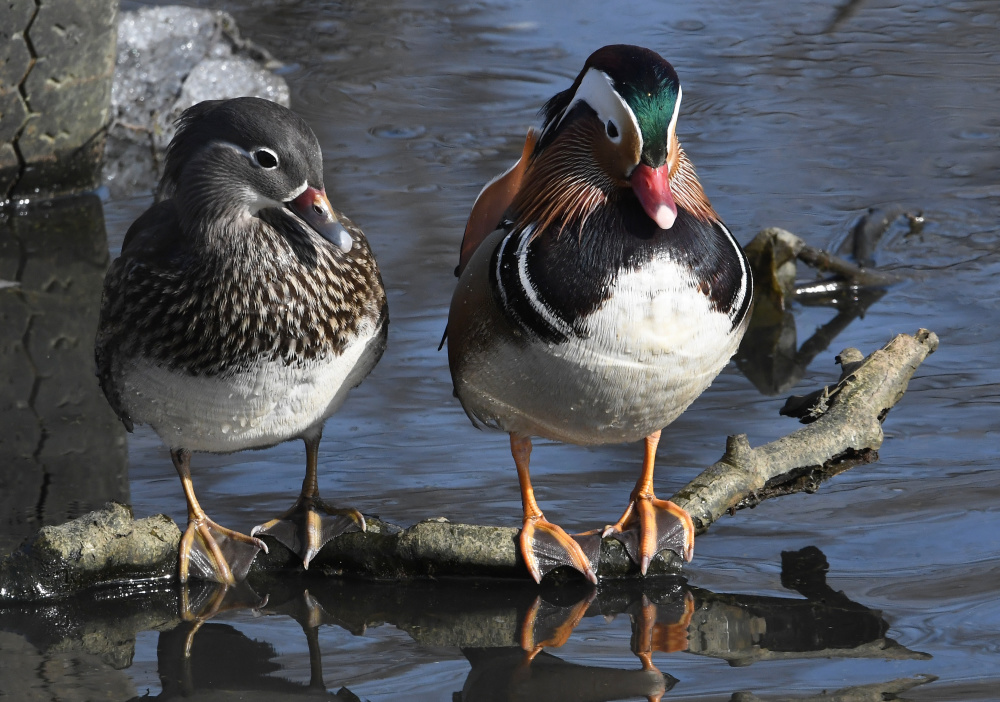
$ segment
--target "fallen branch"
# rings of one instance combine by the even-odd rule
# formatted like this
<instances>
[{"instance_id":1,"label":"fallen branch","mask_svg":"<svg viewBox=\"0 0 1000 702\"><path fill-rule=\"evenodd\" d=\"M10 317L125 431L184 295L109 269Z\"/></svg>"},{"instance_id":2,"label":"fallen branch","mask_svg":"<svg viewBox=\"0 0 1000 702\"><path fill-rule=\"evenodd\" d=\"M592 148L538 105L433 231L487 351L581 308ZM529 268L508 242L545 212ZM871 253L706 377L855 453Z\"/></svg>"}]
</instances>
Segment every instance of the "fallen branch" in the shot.
<instances>
[{"instance_id":1,"label":"fallen branch","mask_svg":"<svg viewBox=\"0 0 1000 702\"><path fill-rule=\"evenodd\" d=\"M939 344L934 333L922 329L914 336L900 335L862 361L857 350L845 350L838 358L845 370L839 382L793 404L792 409L810 424L787 436L753 449L744 435L729 438L724 456L671 498L690 512L700 533L725 514L784 493L814 490L818 483L847 468L873 459L883 440L881 422L903 394L915 369ZM104 583L168 577L176 572L177 546L180 532L169 519L161 515L134 522L127 507L115 505L61 526L43 528L34 541L0 562L0 601L51 599ZM367 533L348 533L330 542L314 560L310 573L389 579L461 576L528 578L517 548L518 529L449 523L446 519L426 520L406 529L371 518ZM601 578L637 577L637 569L617 540L604 539L598 571ZM301 570L301 561L276 541L266 537L271 553L258 555L250 574L276 573ZM650 565L650 573L678 571L679 564L671 552L664 552Z\"/></svg>"},{"instance_id":2,"label":"fallen branch","mask_svg":"<svg viewBox=\"0 0 1000 702\"><path fill-rule=\"evenodd\" d=\"M794 291L794 259L798 260L821 272L829 272L841 277L844 283L850 286L885 286L899 282L900 278L893 274L856 264L824 250L812 246L796 235L781 228L771 227L761 231L745 249L751 261L755 274L763 270L773 270L782 283L773 287L786 292ZM772 259L769 265L761 259L766 255ZM770 289L769 281L764 280L764 290ZM791 276L791 282L783 280L787 274Z\"/></svg>"},{"instance_id":3,"label":"fallen branch","mask_svg":"<svg viewBox=\"0 0 1000 702\"><path fill-rule=\"evenodd\" d=\"M845 371L839 383L818 392L805 428L758 448L751 448L744 434L728 438L725 455L670 499L690 512L698 532L703 533L725 513L756 505L761 499L801 491L814 491L818 483L853 466L873 460L883 440L881 422L904 393L910 378L923 359L937 348L938 340L935 334L922 329L914 336L900 335L861 362L859 351L850 348L837 356ZM377 533L347 534L334 541L316 558L314 567L331 574L387 578L433 577L447 575L514 577L528 577L517 547L517 529L456 524L441 519L422 522L404 531L377 522ZM630 560L618 540L604 539L597 573L603 578L638 576L638 567ZM257 559L253 569L267 570L296 568L296 557L275 541L268 541L272 553ZM679 571L680 565L672 552L666 551L650 565L650 573Z\"/></svg>"},{"instance_id":4,"label":"fallen branch","mask_svg":"<svg viewBox=\"0 0 1000 702\"><path fill-rule=\"evenodd\" d=\"M691 513L698 531L703 532L726 512L758 503L766 492L810 474L822 480L840 471L843 464L855 465L869 461L884 439L881 424L887 413L901 398L913 373L923 360L938 347L938 337L933 333L922 329L914 336L899 334L886 346L859 362L860 353L853 349L844 350L837 358L845 369L841 381L814 394L815 401L805 419L811 423L804 428L758 448L751 448L744 434L729 438L724 456L677 493L673 500Z\"/></svg>"}]
</instances>

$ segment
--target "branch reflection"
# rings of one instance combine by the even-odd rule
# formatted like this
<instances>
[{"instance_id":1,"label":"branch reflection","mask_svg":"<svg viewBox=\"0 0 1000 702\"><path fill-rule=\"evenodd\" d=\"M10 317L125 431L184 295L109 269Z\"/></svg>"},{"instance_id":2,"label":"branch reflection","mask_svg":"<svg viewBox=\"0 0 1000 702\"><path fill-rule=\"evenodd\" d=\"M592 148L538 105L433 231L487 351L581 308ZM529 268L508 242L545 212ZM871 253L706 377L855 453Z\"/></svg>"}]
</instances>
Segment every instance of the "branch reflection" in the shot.
<instances>
[{"instance_id":1,"label":"branch reflection","mask_svg":"<svg viewBox=\"0 0 1000 702\"><path fill-rule=\"evenodd\" d=\"M597 591L586 586L542 588L514 581L363 582L324 578L262 577L234 589L199 582L181 590L167 584L133 585L130 592L100 592L52 606L0 610L0 629L22 634L41 651L81 649L105 661L111 674L131 663L137 632L158 630L157 663L162 690L154 699L215 698L237 692L246 699L282 699L305 696L342 700L360 700L346 687L331 693L322 663L350 652L320 649L334 626L361 637L374 628L390 625L405 633L420 647L447 647L464 656L470 666L462 689L454 693L454 700L612 700L640 697L657 701L679 682L657 670L657 664L683 667L681 652L721 659L736 667L765 660L803 658L928 659L886 637L889 626L882 614L832 589L826 582L827 561L818 548L782 553L782 584L796 596L778 597L713 592L692 586L679 578L650 578L645 581L604 581ZM636 668L617 668L570 661L559 651L565 644L586 645L576 631L584 622L589 633L621 616L627 617L631 631L629 650L639 659ZM308 644L309 682L283 678L277 650L287 630L274 626L276 643L258 639L270 626L268 618L296 620ZM241 628L242 612L253 613L257 638L250 638Z\"/></svg>"},{"instance_id":2,"label":"branch reflection","mask_svg":"<svg viewBox=\"0 0 1000 702\"><path fill-rule=\"evenodd\" d=\"M745 247L755 280L754 309L749 327L736 356L737 367L763 395L777 395L798 384L814 358L823 351L856 319L864 317L868 308L884 296L890 285L901 280L895 274L877 269L875 253L881 241L891 238L894 231L905 236L921 231L922 215L906 213L900 205L883 209L870 209L853 227L839 247L838 253L850 253L856 264L810 246L794 234L773 228L763 230ZM820 326L802 345L798 344L793 302L800 305L833 307L836 316ZM797 283L799 260L819 270L833 272L833 277Z\"/></svg>"}]
</instances>

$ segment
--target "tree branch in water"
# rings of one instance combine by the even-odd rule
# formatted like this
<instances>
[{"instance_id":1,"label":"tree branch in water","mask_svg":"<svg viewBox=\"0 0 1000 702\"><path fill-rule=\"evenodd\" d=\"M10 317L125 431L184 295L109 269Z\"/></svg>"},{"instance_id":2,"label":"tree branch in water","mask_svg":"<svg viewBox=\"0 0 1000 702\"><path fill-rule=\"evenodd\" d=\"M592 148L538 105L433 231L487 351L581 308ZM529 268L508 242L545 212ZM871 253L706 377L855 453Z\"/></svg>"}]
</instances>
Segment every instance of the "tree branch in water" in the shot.
<instances>
[{"instance_id":1,"label":"tree branch in water","mask_svg":"<svg viewBox=\"0 0 1000 702\"><path fill-rule=\"evenodd\" d=\"M850 348L837 356L843 370L840 381L803 398L793 398L783 411L800 417L807 426L772 442L753 449L743 434L729 438L724 455L671 498L690 512L700 534L725 514L754 505L767 498L800 491L813 492L822 481L857 464L874 460L883 439L881 422L903 394L915 369L939 345L937 335L922 329L912 336L903 334L862 360L859 351ZM0 601L50 599L98 585L175 574L179 529L163 515L134 521L127 507L117 505L59 526L43 528L36 538L0 563ZM451 523L444 519L424 521L406 529L372 518L367 533L348 533L329 543L313 562L310 572L373 578L420 578L444 576L529 578L517 548L518 529ZM617 540L604 539L598 571L601 578L637 577L638 570ZM300 571L301 560L275 541L266 537L271 553L259 555L250 572ZM679 570L678 559L667 550L649 566L652 574Z\"/></svg>"}]
</instances>

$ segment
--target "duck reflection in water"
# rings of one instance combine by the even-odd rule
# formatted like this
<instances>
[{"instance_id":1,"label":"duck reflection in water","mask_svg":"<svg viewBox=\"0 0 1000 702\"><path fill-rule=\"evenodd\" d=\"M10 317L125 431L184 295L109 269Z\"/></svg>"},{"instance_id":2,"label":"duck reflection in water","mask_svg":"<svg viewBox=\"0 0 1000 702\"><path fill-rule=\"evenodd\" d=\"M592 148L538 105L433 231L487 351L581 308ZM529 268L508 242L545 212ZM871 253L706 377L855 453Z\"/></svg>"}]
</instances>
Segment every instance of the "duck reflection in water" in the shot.
<instances>
[{"instance_id":1,"label":"duck reflection in water","mask_svg":"<svg viewBox=\"0 0 1000 702\"><path fill-rule=\"evenodd\" d=\"M389 624L407 633L418 646L456 648L471 664L462 690L454 693L455 701L529 699L613 700L640 697L656 701L679 682L656 669L654 654L669 655L672 666L683 664L675 654L685 652L724 660L739 667L764 660L810 658L927 659L926 654L912 651L887 638L888 624L880 614L833 590L826 582L827 562L818 548L782 553L782 583L798 595L785 597L716 593L690 586L680 579L657 578L639 582L605 582L597 592L583 585L545 588L541 593L523 583L484 581L365 583L328 579L254 579L251 586L269 595L262 599L246 586L229 589L203 582L184 588L181 602L186 621L160 636L158 651L163 700L184 696L211 696L211 691L266 691L273 695L315 695L344 700L358 699L349 689L327 692L320 642L335 640L337 627L360 637L370 628ZM258 615L294 618L303 629L309 650L310 683L282 680L275 647L246 637L236 626L208 621L240 607ZM641 665L631 670L574 663L554 654L588 618L591 626L627 614L631 630L630 649ZM327 663L338 654L334 643L327 643ZM118 617L124 611L120 602L115 608Z\"/></svg>"},{"instance_id":2,"label":"duck reflection in water","mask_svg":"<svg viewBox=\"0 0 1000 702\"><path fill-rule=\"evenodd\" d=\"M544 649L561 647L594 604L596 591L571 606L560 606L536 597L522 623L519 647L493 649L463 648L463 653L471 664L472 668L461 693L455 695L455 701L548 700L602 701L644 697L650 702L658 702L678 681L671 676L663 674L652 662L652 651L671 653L687 650L687 634L695 602L689 593L680 588L667 597L662 613L644 594L627 607L632 626L631 650L641 661L641 670L629 670L573 664L544 651Z\"/></svg>"}]
</instances>

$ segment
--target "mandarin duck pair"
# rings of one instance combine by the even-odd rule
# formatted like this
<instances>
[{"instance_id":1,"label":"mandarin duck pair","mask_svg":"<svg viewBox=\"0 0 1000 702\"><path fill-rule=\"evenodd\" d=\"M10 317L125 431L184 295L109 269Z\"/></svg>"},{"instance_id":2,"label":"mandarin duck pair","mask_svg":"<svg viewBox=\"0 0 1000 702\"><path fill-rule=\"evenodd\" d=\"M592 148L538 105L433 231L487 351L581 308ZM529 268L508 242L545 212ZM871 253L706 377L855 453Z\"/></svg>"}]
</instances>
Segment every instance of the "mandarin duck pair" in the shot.
<instances>
[{"instance_id":1,"label":"mandarin duck pair","mask_svg":"<svg viewBox=\"0 0 1000 702\"><path fill-rule=\"evenodd\" d=\"M522 557L536 582L553 568L568 564L596 583L594 538L575 538L545 519L534 498L528 470L532 436L585 445L645 440L645 461L631 498L617 522L594 533L620 538L644 574L653 556L666 547L691 560L694 532L687 512L653 493L654 456L660 434L711 382L734 353L747 325L752 297L751 274L743 252L710 205L676 137L681 87L672 66L648 49L617 44L593 53L572 86L545 103L541 130L530 130L518 164L483 188L473 208L461 247L458 282L447 323L448 353L456 394L474 424L507 431L523 499ZM168 447L187 499L189 520L180 545L180 580L196 577L232 584L244 577L268 533L309 563L327 541L348 530L366 529L361 512L322 501L317 488L318 450L324 422L376 365L385 348L388 322L386 296L376 263L362 231L331 207L324 190L320 144L310 127L293 112L263 99L242 98L201 103L184 112L167 153L157 202L132 225L106 278L96 349L99 383L128 430L136 423L149 423ZM198 503L189 473L192 452L224 453L269 447L294 438L306 443L306 473L300 495L289 511L243 534L214 523Z\"/></svg>"}]
</instances>

